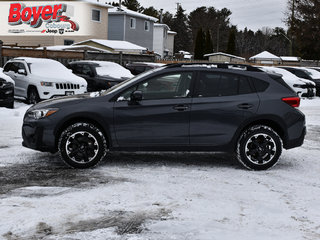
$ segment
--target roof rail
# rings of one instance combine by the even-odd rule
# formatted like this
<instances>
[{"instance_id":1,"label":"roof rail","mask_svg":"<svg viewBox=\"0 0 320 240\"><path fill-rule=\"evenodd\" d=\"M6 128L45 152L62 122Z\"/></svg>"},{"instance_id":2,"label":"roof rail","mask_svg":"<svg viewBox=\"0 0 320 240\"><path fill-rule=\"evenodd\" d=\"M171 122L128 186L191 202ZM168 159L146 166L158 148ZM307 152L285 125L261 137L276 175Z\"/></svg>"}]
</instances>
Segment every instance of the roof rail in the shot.
<instances>
[{"instance_id":1,"label":"roof rail","mask_svg":"<svg viewBox=\"0 0 320 240\"><path fill-rule=\"evenodd\" d=\"M225 63L217 63L211 62L213 63L204 62L201 62L197 63L180 63L168 64L167 63L166 68L170 68L189 67L195 66L200 67L205 66L213 68L228 69L242 70L256 72L263 72L262 70L256 67L247 64L243 64Z\"/></svg>"}]
</instances>

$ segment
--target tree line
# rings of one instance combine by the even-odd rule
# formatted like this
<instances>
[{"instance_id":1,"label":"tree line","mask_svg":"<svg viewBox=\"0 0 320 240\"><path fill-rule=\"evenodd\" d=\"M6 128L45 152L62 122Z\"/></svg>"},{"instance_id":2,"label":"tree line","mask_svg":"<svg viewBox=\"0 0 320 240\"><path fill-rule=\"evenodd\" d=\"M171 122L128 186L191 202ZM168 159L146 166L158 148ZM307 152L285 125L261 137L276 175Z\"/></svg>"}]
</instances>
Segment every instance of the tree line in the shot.
<instances>
[{"instance_id":1,"label":"tree line","mask_svg":"<svg viewBox=\"0 0 320 240\"><path fill-rule=\"evenodd\" d=\"M237 25L232 25L230 21L231 10L224 8L219 10L214 7L199 7L187 15L181 4L177 4L177 10L175 14L152 7L145 8L136 0L125 0L121 3L129 9L158 18L162 17L162 22L170 27L171 30L177 32L175 39L174 49L175 53L181 50L193 52L195 59L203 59L203 55L215 52L223 52L247 58L263 51L269 51L278 56L298 56L307 59L312 59L316 60L320 59L320 0L287 0L287 11L284 17L288 30L280 27L272 28L264 27L260 30L254 31L246 28L242 30L237 29ZM113 2L109 4L116 6L118 3Z\"/></svg>"}]
</instances>

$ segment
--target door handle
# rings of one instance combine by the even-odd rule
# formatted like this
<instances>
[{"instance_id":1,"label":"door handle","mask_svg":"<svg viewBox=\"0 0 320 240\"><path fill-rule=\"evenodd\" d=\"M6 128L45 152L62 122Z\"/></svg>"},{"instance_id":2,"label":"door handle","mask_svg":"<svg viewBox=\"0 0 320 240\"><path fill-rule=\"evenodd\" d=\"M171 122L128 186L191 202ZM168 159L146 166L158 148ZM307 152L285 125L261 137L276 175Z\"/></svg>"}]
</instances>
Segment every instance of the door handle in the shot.
<instances>
[{"instance_id":1,"label":"door handle","mask_svg":"<svg viewBox=\"0 0 320 240\"><path fill-rule=\"evenodd\" d=\"M241 109L249 109L253 108L253 104L243 103L244 104L239 104L237 107Z\"/></svg>"},{"instance_id":2,"label":"door handle","mask_svg":"<svg viewBox=\"0 0 320 240\"><path fill-rule=\"evenodd\" d=\"M181 111L185 111L189 109L189 107L185 105L177 105L173 107L174 110Z\"/></svg>"}]
</instances>

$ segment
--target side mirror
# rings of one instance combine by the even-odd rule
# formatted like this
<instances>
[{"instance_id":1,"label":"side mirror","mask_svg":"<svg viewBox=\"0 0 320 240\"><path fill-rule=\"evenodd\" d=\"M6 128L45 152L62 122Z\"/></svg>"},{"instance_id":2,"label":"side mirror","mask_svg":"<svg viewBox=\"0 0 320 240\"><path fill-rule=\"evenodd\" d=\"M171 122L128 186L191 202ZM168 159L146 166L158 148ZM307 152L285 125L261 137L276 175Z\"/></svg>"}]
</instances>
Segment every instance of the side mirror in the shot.
<instances>
[{"instance_id":1,"label":"side mirror","mask_svg":"<svg viewBox=\"0 0 320 240\"><path fill-rule=\"evenodd\" d=\"M24 75L28 75L27 74L25 69L18 69L18 74Z\"/></svg>"},{"instance_id":2,"label":"side mirror","mask_svg":"<svg viewBox=\"0 0 320 240\"><path fill-rule=\"evenodd\" d=\"M138 102L142 100L143 99L143 95L142 91L137 90L133 92L132 93L130 97L131 98L131 102Z\"/></svg>"}]
</instances>

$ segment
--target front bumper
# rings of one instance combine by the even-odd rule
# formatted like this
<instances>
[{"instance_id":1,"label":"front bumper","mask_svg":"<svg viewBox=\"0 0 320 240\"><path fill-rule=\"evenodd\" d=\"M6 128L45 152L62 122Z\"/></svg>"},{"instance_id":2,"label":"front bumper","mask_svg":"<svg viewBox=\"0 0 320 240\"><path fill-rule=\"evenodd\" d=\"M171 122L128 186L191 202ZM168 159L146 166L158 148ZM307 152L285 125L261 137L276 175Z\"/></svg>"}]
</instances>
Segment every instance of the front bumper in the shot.
<instances>
[{"instance_id":1,"label":"front bumper","mask_svg":"<svg viewBox=\"0 0 320 240\"><path fill-rule=\"evenodd\" d=\"M6 107L11 105L14 101L14 88L12 87L3 87L5 88L0 88L0 106L6 106Z\"/></svg>"},{"instance_id":2,"label":"front bumper","mask_svg":"<svg viewBox=\"0 0 320 240\"><path fill-rule=\"evenodd\" d=\"M34 121L30 120L32 121L24 121L22 128L22 133L23 141L22 145L25 147L44 152L53 152L51 153L57 152L54 132L53 131L49 126L48 128L48 121L44 120L40 120Z\"/></svg>"}]
</instances>

